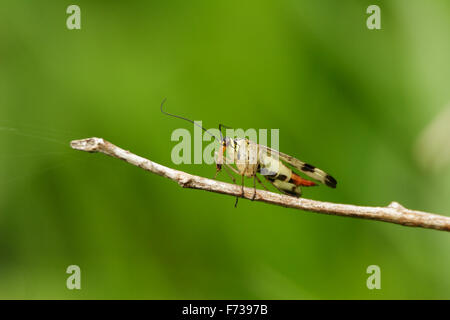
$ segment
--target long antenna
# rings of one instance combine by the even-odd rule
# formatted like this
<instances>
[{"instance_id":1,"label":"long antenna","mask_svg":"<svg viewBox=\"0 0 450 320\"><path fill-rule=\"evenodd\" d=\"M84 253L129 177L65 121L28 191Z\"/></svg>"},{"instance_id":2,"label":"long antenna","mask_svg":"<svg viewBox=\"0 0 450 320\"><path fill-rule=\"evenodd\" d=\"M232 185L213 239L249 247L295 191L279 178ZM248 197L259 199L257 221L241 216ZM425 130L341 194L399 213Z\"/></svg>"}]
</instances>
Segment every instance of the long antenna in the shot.
<instances>
[{"instance_id":1,"label":"long antenna","mask_svg":"<svg viewBox=\"0 0 450 320\"><path fill-rule=\"evenodd\" d=\"M163 114L167 115L184 120L189 122L200 128L211 136L215 138L219 143L221 143L221 139L220 141L216 136L206 129L194 121L187 118L172 114L168 113L163 110L163 105L167 99L168 98L164 98L160 106L160 109Z\"/></svg>"}]
</instances>

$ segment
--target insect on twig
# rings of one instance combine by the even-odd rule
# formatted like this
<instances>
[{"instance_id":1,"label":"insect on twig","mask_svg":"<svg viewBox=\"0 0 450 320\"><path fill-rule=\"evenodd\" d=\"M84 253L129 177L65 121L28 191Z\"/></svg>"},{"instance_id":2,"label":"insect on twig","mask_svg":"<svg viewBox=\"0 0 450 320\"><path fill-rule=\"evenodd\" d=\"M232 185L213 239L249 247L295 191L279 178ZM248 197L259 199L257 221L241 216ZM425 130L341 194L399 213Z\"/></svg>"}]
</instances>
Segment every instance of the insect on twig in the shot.
<instances>
[{"instance_id":1,"label":"insect on twig","mask_svg":"<svg viewBox=\"0 0 450 320\"><path fill-rule=\"evenodd\" d=\"M214 179L223 167L226 173L231 177L233 183L237 184L235 178L232 173L241 176L241 189L242 191L241 198L244 194L244 177L253 178L253 187L254 191L252 201L256 195L256 184L257 182L267 190L267 189L258 177L259 173L279 191L290 196L301 197L301 186L309 187L318 185L314 182L303 178L289 167L292 167L298 170L307 176L324 184L332 188L336 188L337 182L333 177L322 170L288 155L244 138L231 138L222 135L222 128L227 126L219 124L220 139L212 133L194 121L187 118L165 112L163 109L164 99L161 104L160 108L162 113L174 117L190 122L199 127L219 142L220 146L216 159L216 173ZM235 208L237 205L239 197L236 197Z\"/></svg>"}]
</instances>

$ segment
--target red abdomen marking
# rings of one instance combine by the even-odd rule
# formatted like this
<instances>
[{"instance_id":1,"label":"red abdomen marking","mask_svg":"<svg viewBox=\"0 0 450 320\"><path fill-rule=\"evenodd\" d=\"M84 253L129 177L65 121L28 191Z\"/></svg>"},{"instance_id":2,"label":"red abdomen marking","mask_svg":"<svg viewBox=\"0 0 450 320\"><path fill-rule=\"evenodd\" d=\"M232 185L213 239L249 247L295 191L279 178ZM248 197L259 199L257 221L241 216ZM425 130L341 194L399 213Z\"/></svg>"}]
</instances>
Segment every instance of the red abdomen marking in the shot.
<instances>
[{"instance_id":1,"label":"red abdomen marking","mask_svg":"<svg viewBox=\"0 0 450 320\"><path fill-rule=\"evenodd\" d=\"M294 183L297 186L316 186L317 184L315 182L304 179L295 173L293 171L291 177L290 182Z\"/></svg>"}]
</instances>

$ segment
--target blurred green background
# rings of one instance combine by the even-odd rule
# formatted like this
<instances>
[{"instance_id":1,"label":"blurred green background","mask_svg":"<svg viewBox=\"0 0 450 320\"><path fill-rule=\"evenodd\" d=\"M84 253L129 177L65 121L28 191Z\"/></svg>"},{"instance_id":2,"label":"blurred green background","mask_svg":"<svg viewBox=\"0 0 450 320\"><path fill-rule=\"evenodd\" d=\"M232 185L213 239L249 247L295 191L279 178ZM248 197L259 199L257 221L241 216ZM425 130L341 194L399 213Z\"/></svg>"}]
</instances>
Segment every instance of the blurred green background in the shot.
<instances>
[{"instance_id":1,"label":"blurred green background","mask_svg":"<svg viewBox=\"0 0 450 320\"><path fill-rule=\"evenodd\" d=\"M191 124L161 115L158 104L167 96L166 110L201 121L209 129L222 123L235 128L279 128L281 150L326 170L338 179L337 190L323 187L304 190L304 197L334 202L383 206L394 200L409 208L450 215L449 123L445 113L450 101L450 4L447 0L379 1L44 1L2 0L0 22L0 298L124 299L450 299L450 238L448 233L371 221L322 215L242 200L235 210L233 197L179 188L175 183L109 157L70 150L69 140L98 136L159 163L207 177L215 175L214 165L175 165L171 163L172 130L183 127L193 131ZM71 4L80 5L82 30L66 29L66 8ZM66 289L66 267L72 264L81 266L81 290ZM366 8L373 3L381 7L381 30L366 29ZM381 290L366 289L366 268L373 263L381 268ZM426 131L439 119L440 129ZM219 178L228 182L226 174Z\"/></svg>"}]
</instances>

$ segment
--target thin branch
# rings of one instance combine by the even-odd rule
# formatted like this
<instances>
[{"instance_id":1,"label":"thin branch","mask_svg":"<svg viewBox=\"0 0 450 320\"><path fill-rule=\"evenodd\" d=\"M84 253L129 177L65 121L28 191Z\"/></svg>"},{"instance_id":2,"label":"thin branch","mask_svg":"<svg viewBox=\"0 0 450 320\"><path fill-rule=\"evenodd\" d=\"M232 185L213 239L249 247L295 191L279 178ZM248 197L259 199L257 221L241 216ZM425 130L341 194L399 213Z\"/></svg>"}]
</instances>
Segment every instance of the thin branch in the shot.
<instances>
[{"instance_id":1,"label":"thin branch","mask_svg":"<svg viewBox=\"0 0 450 320\"><path fill-rule=\"evenodd\" d=\"M257 190L255 199L254 200L285 207L326 214L359 218L375 220L398 224L406 226L419 227L438 230L450 231L450 217L412 210L405 208L396 202L392 202L388 207L371 207L332 203L293 197L262 190ZM241 187L236 185L189 174L181 171L166 167L122 149L103 139L94 137L85 139L72 141L70 146L74 149L89 152L100 152L113 157L121 159L131 164L156 174L170 179L176 182L184 188L198 189L218 193L234 196L241 196ZM252 200L254 188L244 188L244 197Z\"/></svg>"}]
</instances>

